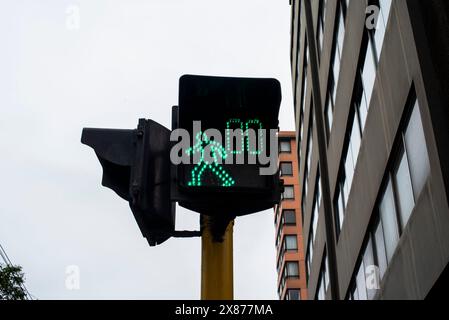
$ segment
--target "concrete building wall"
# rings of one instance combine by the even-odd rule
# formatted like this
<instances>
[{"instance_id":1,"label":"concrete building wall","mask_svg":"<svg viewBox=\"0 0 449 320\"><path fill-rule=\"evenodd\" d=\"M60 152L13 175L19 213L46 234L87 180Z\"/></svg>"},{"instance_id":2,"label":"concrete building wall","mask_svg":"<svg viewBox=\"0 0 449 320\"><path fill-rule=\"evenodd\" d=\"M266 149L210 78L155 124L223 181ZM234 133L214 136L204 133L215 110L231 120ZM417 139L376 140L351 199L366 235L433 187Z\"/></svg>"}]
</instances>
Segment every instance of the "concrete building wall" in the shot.
<instances>
[{"instance_id":1,"label":"concrete building wall","mask_svg":"<svg viewBox=\"0 0 449 320\"><path fill-rule=\"evenodd\" d=\"M377 216L377 210L387 174L392 167L398 151L397 143L409 110L411 92L416 92L430 165L430 173L423 189L415 201L415 205L409 220L402 232L395 252L389 264L375 297L382 299L421 299L425 298L449 262L449 239L446 234L449 229L449 209L447 195L447 181L443 172L445 168L443 148L448 142L441 121L448 125L449 118L436 120L434 113L443 113L445 96L443 91L438 96L433 93L438 82L433 75L430 55L425 48L432 47L428 40L424 23L420 23L419 6L426 5L419 1L393 0L367 116L346 209L344 222L333 243L326 243L326 229L324 225L324 206L320 207L316 237L308 285L309 294L311 298L316 296L325 247L334 246L335 250L337 281L338 298L346 299L354 279L356 270L367 235ZM326 156L328 171L330 198L335 198L353 105L354 91L366 29L366 10L370 2L363 0L351 0L346 12L344 43L331 131L326 136ZM311 116L313 95L312 76L318 76L322 105L315 106L324 114L324 105L326 101L335 23L338 8L336 0L326 0L323 53L312 52L319 62L318 75L313 75L310 66L308 70L308 88L303 111L304 135L300 131L300 110L306 28L305 8L304 1L293 1L292 9L300 19L295 19L294 33L292 37L292 77L296 93L295 108L299 158L304 158L307 152L308 128L313 121ZM304 244L308 244L311 224L314 187L320 160L317 145L317 126L313 124L313 140L312 163L309 173L309 189L304 208ZM317 28L319 1L311 0L314 34ZM299 186L303 186L306 167L305 161L301 161L299 168ZM335 208L332 213L335 222ZM328 291L326 297L332 298Z\"/></svg>"}]
</instances>

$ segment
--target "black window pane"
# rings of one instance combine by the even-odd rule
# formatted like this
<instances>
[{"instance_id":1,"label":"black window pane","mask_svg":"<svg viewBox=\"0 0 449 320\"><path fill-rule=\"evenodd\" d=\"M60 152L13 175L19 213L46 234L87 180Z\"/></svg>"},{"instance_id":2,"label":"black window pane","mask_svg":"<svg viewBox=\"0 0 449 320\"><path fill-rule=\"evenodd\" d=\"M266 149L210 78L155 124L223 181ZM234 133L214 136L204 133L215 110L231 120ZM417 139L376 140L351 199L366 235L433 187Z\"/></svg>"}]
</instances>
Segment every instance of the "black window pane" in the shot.
<instances>
[{"instance_id":1,"label":"black window pane","mask_svg":"<svg viewBox=\"0 0 449 320\"><path fill-rule=\"evenodd\" d=\"M376 257L379 269L380 275L381 280L387 268L387 260L385 246L384 234L382 226L382 224L379 220L375 229L374 234L375 239Z\"/></svg>"},{"instance_id":2,"label":"black window pane","mask_svg":"<svg viewBox=\"0 0 449 320\"><path fill-rule=\"evenodd\" d=\"M283 195L283 199L294 199L294 187L292 186L285 186L284 189Z\"/></svg>"},{"instance_id":3,"label":"black window pane","mask_svg":"<svg viewBox=\"0 0 449 320\"><path fill-rule=\"evenodd\" d=\"M283 152L287 153L291 152L291 148L290 141L286 140L281 140L280 143L280 152L285 153Z\"/></svg>"},{"instance_id":4,"label":"black window pane","mask_svg":"<svg viewBox=\"0 0 449 320\"><path fill-rule=\"evenodd\" d=\"M285 267L285 273L287 278L298 278L299 276L299 267L298 262L294 261L295 262L289 261L287 261Z\"/></svg>"},{"instance_id":5,"label":"black window pane","mask_svg":"<svg viewBox=\"0 0 449 320\"><path fill-rule=\"evenodd\" d=\"M387 257L387 261L390 261L393 255L399 240L399 235L397 219L395 202L391 180L389 178L385 192L381 200L379 209L384 233L384 237Z\"/></svg>"},{"instance_id":6,"label":"black window pane","mask_svg":"<svg viewBox=\"0 0 449 320\"><path fill-rule=\"evenodd\" d=\"M291 162L284 162L280 164L281 170L281 175L284 176L292 176L293 174L293 167Z\"/></svg>"},{"instance_id":7,"label":"black window pane","mask_svg":"<svg viewBox=\"0 0 449 320\"><path fill-rule=\"evenodd\" d=\"M404 230L414 207L415 203L409 167L408 164L406 154L407 153L403 152L399 160L398 166L395 171L393 176L395 181L399 215L401 221L401 225Z\"/></svg>"},{"instance_id":8,"label":"black window pane","mask_svg":"<svg viewBox=\"0 0 449 320\"><path fill-rule=\"evenodd\" d=\"M286 300L300 300L300 290L298 289L290 289L287 291Z\"/></svg>"},{"instance_id":9,"label":"black window pane","mask_svg":"<svg viewBox=\"0 0 449 320\"><path fill-rule=\"evenodd\" d=\"M356 283L358 291L358 299L361 300L367 300L366 282L365 277L365 267L363 261L362 261L359 267L358 271L356 275Z\"/></svg>"},{"instance_id":10,"label":"black window pane","mask_svg":"<svg viewBox=\"0 0 449 320\"><path fill-rule=\"evenodd\" d=\"M285 238L285 242L286 250L297 250L297 240L296 235L286 235Z\"/></svg>"},{"instance_id":11,"label":"black window pane","mask_svg":"<svg viewBox=\"0 0 449 320\"><path fill-rule=\"evenodd\" d=\"M365 269L365 283L367 287L367 298L371 300L373 299L377 291L378 285L377 270L377 266L375 265L372 239L369 237L363 256L363 261Z\"/></svg>"},{"instance_id":12,"label":"black window pane","mask_svg":"<svg viewBox=\"0 0 449 320\"><path fill-rule=\"evenodd\" d=\"M296 215L294 210L284 210L284 214L283 212L284 218L284 224L293 225L297 224L296 223Z\"/></svg>"},{"instance_id":13,"label":"black window pane","mask_svg":"<svg viewBox=\"0 0 449 320\"><path fill-rule=\"evenodd\" d=\"M405 133L406 149L409 162L410 170L414 192L414 195L417 200L425 184L430 173L430 166L427 147L418 102L416 101Z\"/></svg>"}]
</instances>

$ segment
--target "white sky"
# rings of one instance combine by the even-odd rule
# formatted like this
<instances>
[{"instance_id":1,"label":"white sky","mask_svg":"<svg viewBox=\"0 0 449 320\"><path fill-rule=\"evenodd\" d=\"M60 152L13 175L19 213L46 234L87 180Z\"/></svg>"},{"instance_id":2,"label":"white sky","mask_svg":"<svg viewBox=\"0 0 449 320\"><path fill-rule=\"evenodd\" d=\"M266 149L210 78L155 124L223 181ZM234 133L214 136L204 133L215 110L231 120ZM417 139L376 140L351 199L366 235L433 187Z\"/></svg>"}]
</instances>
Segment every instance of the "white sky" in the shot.
<instances>
[{"instance_id":1,"label":"white sky","mask_svg":"<svg viewBox=\"0 0 449 320\"><path fill-rule=\"evenodd\" d=\"M0 0L0 179L0 240L13 262L23 266L29 291L38 299L200 299L200 239L171 239L162 245L150 248L140 232L127 203L108 189L101 187L101 167L92 149L80 143L81 129L85 127L135 128L139 117L150 118L170 128L171 106L177 104L178 80L183 73L195 74L277 78L282 84L281 130L294 130L289 54L290 34L290 7L287 0L130 0L124 1ZM234 234L234 290L236 299L277 299L273 216L272 211L236 219ZM198 214L177 207L177 229L198 229ZM70 264L80 267L80 290L68 290L65 285L66 269ZM80 29L67 28L68 8L73 5L80 10Z\"/></svg>"}]
</instances>

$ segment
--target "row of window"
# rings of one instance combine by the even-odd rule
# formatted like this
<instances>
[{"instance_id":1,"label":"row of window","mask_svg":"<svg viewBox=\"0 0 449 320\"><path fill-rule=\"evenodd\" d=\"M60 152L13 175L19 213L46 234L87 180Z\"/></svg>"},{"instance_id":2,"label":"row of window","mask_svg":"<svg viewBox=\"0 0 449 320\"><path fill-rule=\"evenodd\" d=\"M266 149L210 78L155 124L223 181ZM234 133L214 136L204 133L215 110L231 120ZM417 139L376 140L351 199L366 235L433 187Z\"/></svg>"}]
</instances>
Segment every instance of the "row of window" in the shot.
<instances>
[{"instance_id":1,"label":"row of window","mask_svg":"<svg viewBox=\"0 0 449 320\"><path fill-rule=\"evenodd\" d=\"M277 268L278 274L282 263L283 256L286 251L297 251L298 247L296 235L285 235L280 250L279 247L282 235L281 229L282 230L281 226L286 225L292 225L296 224L296 214L295 210L287 209L282 211L281 222L277 230L276 243L276 247L278 248L279 256L277 264ZM288 185L284 187L284 191L282 194L282 200L294 200L294 186ZM275 226L277 223L277 215L276 213Z\"/></svg>"},{"instance_id":2,"label":"row of window","mask_svg":"<svg viewBox=\"0 0 449 320\"><path fill-rule=\"evenodd\" d=\"M298 251L297 235L285 235L281 246L279 249L279 245L282 235L281 226L292 225L296 225L296 213L294 209L284 209L280 217L281 220L277 232L277 236L276 245L279 250L279 256L277 264L277 270L279 274L285 255L287 251ZM286 280L290 278L299 278L299 265L297 261L287 261L282 272L280 284L278 290L280 298L285 286ZM280 174L282 177L287 176L293 176L293 164L290 162L280 162ZM288 185L284 187L284 191L282 195L282 200L290 200L294 199L294 186ZM288 289L286 294L285 299L290 300L300 300L300 293L298 289ZM286 139L284 140L280 140L280 153L291 153L291 141Z\"/></svg>"},{"instance_id":3,"label":"row of window","mask_svg":"<svg viewBox=\"0 0 449 320\"><path fill-rule=\"evenodd\" d=\"M353 285L348 295L349 299L360 299L373 298L375 291L372 287L373 282L370 271L382 278L395 251L399 238L405 227L420 193L426 181L430 171L428 155L417 101L416 100L405 130L401 134L396 161L385 180L385 186L377 208L377 220L370 231L354 277ZM391 0L369 1L379 6L380 14L376 28L365 33L363 62L361 62L356 82L353 106L353 110L348 122L347 140L341 166L334 204L337 222L338 233L344 221L344 215L349 196L373 89L391 4ZM329 86L325 109L328 135L332 128L333 116L344 36L345 4L349 1L340 1L334 37L334 45L331 60L332 72L329 76ZM309 273L318 216L319 201L315 195L312 213L312 226L308 244L307 263ZM324 298L328 287L327 255L319 279L317 298ZM312 145L312 125L309 130L306 152L306 167L304 179L303 198L306 199L308 175ZM318 38L321 51L324 28L324 8L327 1L321 2L320 13L323 17L319 19ZM307 75L308 53L306 53L303 82L303 97L307 87ZM301 139L303 136L303 121L301 115ZM301 101L301 110L303 115L304 97Z\"/></svg>"},{"instance_id":4,"label":"row of window","mask_svg":"<svg viewBox=\"0 0 449 320\"><path fill-rule=\"evenodd\" d=\"M387 19L379 18L378 24L383 24L376 29L365 31L362 59L356 79L354 91L354 98L352 111L348 120L345 148L342 157L339 176L335 194L334 203L335 214L336 220L337 234L339 233L343 225L346 208L350 193L358 157L367 116L375 81L379 57L385 32L386 24ZM384 17L388 17L391 4L391 0L384 0L376 3L380 8L380 16ZM330 115L326 118L328 122L327 126L329 133L332 126Z\"/></svg>"},{"instance_id":5,"label":"row of window","mask_svg":"<svg viewBox=\"0 0 449 320\"><path fill-rule=\"evenodd\" d=\"M430 173L430 166L418 102L414 97L411 112L406 127L400 133L395 146L398 153L394 155L390 168L386 175L375 213L375 220L367 234L367 238L359 260L359 264L355 273L352 286L348 295L348 299L373 299L388 266L392 259L401 235L404 231L419 196L425 184Z\"/></svg>"},{"instance_id":6,"label":"row of window","mask_svg":"<svg viewBox=\"0 0 449 320\"><path fill-rule=\"evenodd\" d=\"M287 261L285 264L284 269L282 273L281 279L278 290L280 297L283 291L287 280L290 279L297 279L300 277L299 268L299 263L296 261Z\"/></svg>"},{"instance_id":7,"label":"row of window","mask_svg":"<svg viewBox=\"0 0 449 320\"><path fill-rule=\"evenodd\" d=\"M277 264L277 272L279 273L283 262L284 254L287 252L297 252L298 250L298 244L297 237L298 236L289 234L290 235L285 235L282 243L280 249L279 247L279 252ZM278 244L279 244L281 233L280 231L277 240Z\"/></svg>"},{"instance_id":8,"label":"row of window","mask_svg":"<svg viewBox=\"0 0 449 320\"><path fill-rule=\"evenodd\" d=\"M283 209L280 218L281 220L279 226L279 230L280 230L282 226L292 226L296 225L296 211L293 209ZM275 226L277 225L278 219L278 213L276 213L275 218ZM280 233L278 230L278 234ZM277 242L276 245L277 247Z\"/></svg>"},{"instance_id":9,"label":"row of window","mask_svg":"<svg viewBox=\"0 0 449 320\"><path fill-rule=\"evenodd\" d=\"M285 264L282 274L280 284L278 289L279 297L281 297L283 291L287 280L290 279L298 279L300 278L300 274L299 263L296 261L287 261ZM287 289L286 295L285 298L287 300L299 300L301 299L300 294L300 290L298 289Z\"/></svg>"},{"instance_id":10,"label":"row of window","mask_svg":"<svg viewBox=\"0 0 449 320\"><path fill-rule=\"evenodd\" d=\"M300 109L300 133L299 138L301 142L304 136L304 114L306 98L308 86L308 74L309 56L309 52L308 48L307 37L305 39L304 49L303 70L302 85L301 90L302 96L301 94ZM300 65L301 64L298 64L298 70Z\"/></svg>"},{"instance_id":11,"label":"row of window","mask_svg":"<svg viewBox=\"0 0 449 320\"><path fill-rule=\"evenodd\" d=\"M343 44L344 32L344 25L345 5L349 1L343 1L339 8L336 25L336 33L332 55L331 62L333 73L331 74L329 82L333 84L328 99L327 106L332 112L335 100L336 92L336 83L340 71L339 68ZM307 279L309 278L317 229L320 204L321 204L321 180L319 172L315 185L315 192L313 200L311 220L311 229L309 235L309 239L307 247L306 261L307 271ZM306 149L306 160L303 183L302 206L304 212L308 192L309 174L311 167L311 160L313 148L313 128L314 118L312 114L312 121L309 126L308 135L308 139ZM319 7L317 34L317 39L319 54L323 48L325 21L326 14L325 13L327 2L326 0L320 0ZM328 263L326 257L324 266L322 269L319 283L318 298L323 298L327 290L329 281L328 276ZM303 119L304 97L301 101L301 116L300 123L301 137L303 137ZM305 62L303 74L307 77L307 65ZM311 111L313 108L313 99L311 102ZM306 94L303 87L303 96ZM307 81L303 79L303 84Z\"/></svg>"}]
</instances>

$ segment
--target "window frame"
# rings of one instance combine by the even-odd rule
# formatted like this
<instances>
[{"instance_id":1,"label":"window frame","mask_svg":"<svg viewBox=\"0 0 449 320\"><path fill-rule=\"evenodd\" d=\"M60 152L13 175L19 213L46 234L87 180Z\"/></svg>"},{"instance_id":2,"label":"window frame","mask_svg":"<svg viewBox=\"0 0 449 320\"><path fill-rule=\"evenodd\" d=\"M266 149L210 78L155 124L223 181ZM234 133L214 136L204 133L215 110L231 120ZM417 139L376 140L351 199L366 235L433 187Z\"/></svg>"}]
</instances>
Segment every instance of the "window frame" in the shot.
<instances>
[{"instance_id":1,"label":"window frame","mask_svg":"<svg viewBox=\"0 0 449 320\"><path fill-rule=\"evenodd\" d=\"M342 0L337 1L336 14L334 25L333 34L332 45L326 91L325 111L324 109L325 117L325 124L327 136L327 143L329 143L330 137L332 131L336 98L337 97L339 80L341 73L341 60L342 54L341 52L337 58L337 52L339 44L340 22L343 29L343 36L341 46L344 51L344 44L346 37L346 26L347 2ZM337 62L339 66L337 78L335 78L334 69ZM329 123L329 119L328 115L332 115L332 123ZM328 109L330 105L331 110ZM332 93L331 90L331 84L332 86Z\"/></svg>"},{"instance_id":2,"label":"window frame","mask_svg":"<svg viewBox=\"0 0 449 320\"><path fill-rule=\"evenodd\" d=\"M282 200L295 200L295 190L294 185L285 185L284 188L284 192L282 192ZM285 195L287 188L292 190L292 197L285 197Z\"/></svg>"},{"instance_id":3,"label":"window frame","mask_svg":"<svg viewBox=\"0 0 449 320\"><path fill-rule=\"evenodd\" d=\"M284 268L284 275L286 280L291 279L299 279L300 277L300 265L298 261L288 260L290 261L285 261ZM291 265L295 265L296 267L297 274L289 274L289 270L288 266Z\"/></svg>"},{"instance_id":4,"label":"window frame","mask_svg":"<svg viewBox=\"0 0 449 320\"><path fill-rule=\"evenodd\" d=\"M282 154L288 154L292 152L291 144L291 140L287 139L285 139L281 138L279 141L279 153ZM282 145L287 145L288 143L288 151L282 149Z\"/></svg>"},{"instance_id":5,"label":"window frame","mask_svg":"<svg viewBox=\"0 0 449 320\"><path fill-rule=\"evenodd\" d=\"M408 130L412 113L417 110L421 114L420 109L421 109L414 86L412 86L401 120L384 175L381 186L378 193L374 209L362 247L359 253L358 260L352 276L352 285L348 291L347 296L348 299L355 299L354 292L358 292L358 298L360 298L360 291L356 284L355 278L361 265L360 261L364 259L367 244L371 242L374 263L379 272L378 276L379 286L382 287L382 282L388 272L388 269L395 257L399 245L408 223L413 215L417 203L420 195L424 188L420 192L417 199L414 194L413 185L411 191L414 198L414 204L410 214L405 224L401 218L397 185L395 174L400 163L404 159L409 167L407 150L406 149L405 132ZM381 205L386 193L389 188L391 188L391 196L393 203L391 208L395 211L394 217L395 231L397 234L397 239L390 254L388 250L385 221L382 216ZM378 293L370 293L367 289L367 299L374 299ZM426 142L426 155L429 159L427 140ZM411 169L407 168L410 179L411 179ZM421 126L424 126L422 117L420 117ZM429 179L430 175L430 170L426 178Z\"/></svg>"},{"instance_id":6,"label":"window frame","mask_svg":"<svg viewBox=\"0 0 449 320\"><path fill-rule=\"evenodd\" d=\"M294 175L293 164L291 161L284 161L280 162L280 171L281 177L292 177ZM290 170L290 172L284 173L284 171L282 167L286 165L289 166Z\"/></svg>"},{"instance_id":7,"label":"window frame","mask_svg":"<svg viewBox=\"0 0 449 320\"><path fill-rule=\"evenodd\" d=\"M282 212L282 225L285 226L296 226L296 210L294 209L283 209ZM292 213L292 215L294 218L294 222L287 222L286 215L288 213Z\"/></svg>"},{"instance_id":8,"label":"window frame","mask_svg":"<svg viewBox=\"0 0 449 320\"><path fill-rule=\"evenodd\" d=\"M289 252L298 252L298 247L299 249L298 242L298 238L296 234L285 234L283 238L283 243L285 244L285 248L283 249L282 253ZM295 248L288 248L287 245L287 238L292 238L294 237L295 239Z\"/></svg>"},{"instance_id":9,"label":"window frame","mask_svg":"<svg viewBox=\"0 0 449 320\"><path fill-rule=\"evenodd\" d=\"M296 301L300 301L301 299L301 289L295 288L288 288L286 292L285 299L286 300ZM288 293L295 291L296 291L298 295L298 299L290 299L290 294Z\"/></svg>"}]
</instances>

